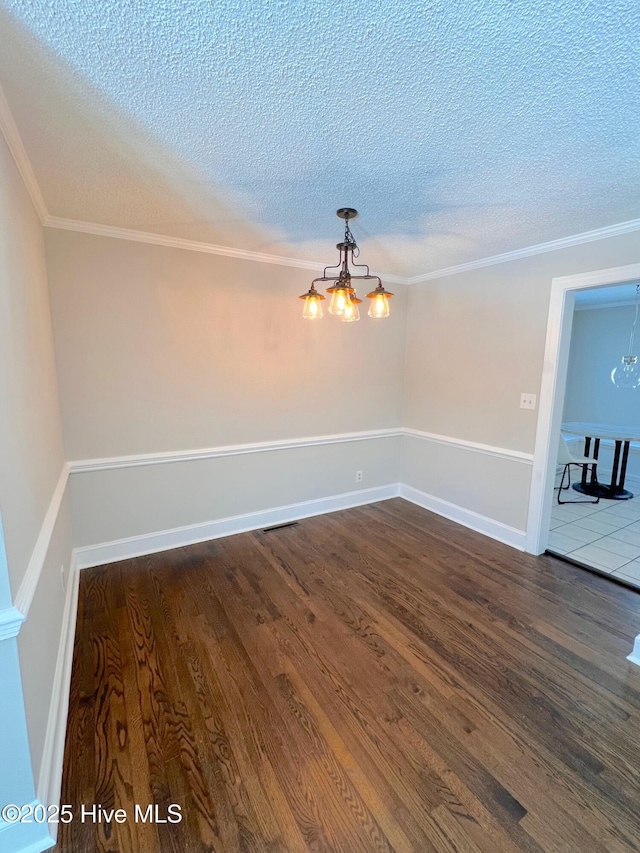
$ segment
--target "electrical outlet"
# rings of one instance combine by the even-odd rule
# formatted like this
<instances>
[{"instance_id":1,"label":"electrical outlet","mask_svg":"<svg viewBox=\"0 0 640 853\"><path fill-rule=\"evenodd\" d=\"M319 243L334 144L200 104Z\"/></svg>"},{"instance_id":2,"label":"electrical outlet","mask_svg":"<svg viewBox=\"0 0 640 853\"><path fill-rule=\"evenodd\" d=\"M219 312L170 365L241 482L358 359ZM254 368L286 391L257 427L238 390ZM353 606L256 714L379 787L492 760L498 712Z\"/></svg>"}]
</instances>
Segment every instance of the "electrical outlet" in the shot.
<instances>
[{"instance_id":1,"label":"electrical outlet","mask_svg":"<svg viewBox=\"0 0 640 853\"><path fill-rule=\"evenodd\" d=\"M355 482L358 483L362 482L363 478L363 471L359 469L356 473L355 478Z\"/></svg>"},{"instance_id":2,"label":"electrical outlet","mask_svg":"<svg viewBox=\"0 0 640 853\"><path fill-rule=\"evenodd\" d=\"M536 395L528 393L522 393L520 399L520 408L524 409L528 409L535 410L536 406Z\"/></svg>"},{"instance_id":3,"label":"electrical outlet","mask_svg":"<svg viewBox=\"0 0 640 853\"><path fill-rule=\"evenodd\" d=\"M66 592L65 573L65 569L64 564L61 564L60 570L61 576L61 580L63 591Z\"/></svg>"}]
</instances>

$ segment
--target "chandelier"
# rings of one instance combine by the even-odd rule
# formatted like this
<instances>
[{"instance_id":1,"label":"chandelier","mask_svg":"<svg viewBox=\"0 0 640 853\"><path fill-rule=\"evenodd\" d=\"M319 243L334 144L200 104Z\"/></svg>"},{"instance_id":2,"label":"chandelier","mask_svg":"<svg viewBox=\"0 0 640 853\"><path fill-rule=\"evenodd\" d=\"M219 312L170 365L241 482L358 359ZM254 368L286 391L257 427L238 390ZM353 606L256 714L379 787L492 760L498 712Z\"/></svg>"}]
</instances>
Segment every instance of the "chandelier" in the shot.
<instances>
[{"instance_id":1,"label":"chandelier","mask_svg":"<svg viewBox=\"0 0 640 853\"><path fill-rule=\"evenodd\" d=\"M349 220L358 216L357 210L350 208L342 208L337 211L337 216L345 221L345 231L344 240L335 246L339 251L339 261L336 265L325 267L323 276L314 280L308 292L298 297L304 301L303 318L312 320L323 318L322 302L326 297L317 291L315 286L317 282L334 282L326 291L330 294L329 313L340 317L343 322L354 322L360 319L359 306L363 301L357 297L352 281L357 280L378 281L374 290L366 295L371 301L367 315L373 318L384 318L389 316L389 300L395 295L384 289L380 278L370 274L368 265L355 263L354 258L359 258L359 249L349 227ZM350 272L349 260L351 267L366 270L365 274L355 275ZM327 276L327 270L339 270L339 275Z\"/></svg>"}]
</instances>

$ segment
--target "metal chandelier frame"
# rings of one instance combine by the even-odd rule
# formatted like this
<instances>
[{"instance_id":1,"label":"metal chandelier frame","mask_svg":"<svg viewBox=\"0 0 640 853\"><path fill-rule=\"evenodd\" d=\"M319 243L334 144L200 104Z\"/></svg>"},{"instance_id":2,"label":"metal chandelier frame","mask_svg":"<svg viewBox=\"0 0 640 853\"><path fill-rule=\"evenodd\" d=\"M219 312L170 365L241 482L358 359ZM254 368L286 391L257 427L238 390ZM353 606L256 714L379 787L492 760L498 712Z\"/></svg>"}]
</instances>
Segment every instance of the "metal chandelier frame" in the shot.
<instances>
[{"instance_id":1,"label":"metal chandelier frame","mask_svg":"<svg viewBox=\"0 0 640 853\"><path fill-rule=\"evenodd\" d=\"M336 215L345 221L344 240L336 244L339 254L339 262L324 268L323 275L313 280L309 291L299 298L307 300L304 316L311 319L322 316L319 300L325 300L324 296L317 291L316 284L323 282L336 282L326 289L332 296L338 291L346 295L345 302L351 311L363 301L356 296L352 282L362 280L378 282L376 288L367 294L367 298L377 301L371 307L381 305L381 310L375 312L370 309L369 314L373 317L388 317L388 299L395 295L385 289L379 276L371 275L369 265L356 263L355 259L359 257L359 249L349 226L349 221L357 217L357 210L347 207L337 210ZM311 300L317 308L312 316L306 312L306 307ZM352 274L350 264L352 268L365 270L365 274ZM338 275L326 275L329 270L339 270ZM345 312L333 310L330 305L330 312L336 314ZM358 314L351 319L360 319Z\"/></svg>"}]
</instances>

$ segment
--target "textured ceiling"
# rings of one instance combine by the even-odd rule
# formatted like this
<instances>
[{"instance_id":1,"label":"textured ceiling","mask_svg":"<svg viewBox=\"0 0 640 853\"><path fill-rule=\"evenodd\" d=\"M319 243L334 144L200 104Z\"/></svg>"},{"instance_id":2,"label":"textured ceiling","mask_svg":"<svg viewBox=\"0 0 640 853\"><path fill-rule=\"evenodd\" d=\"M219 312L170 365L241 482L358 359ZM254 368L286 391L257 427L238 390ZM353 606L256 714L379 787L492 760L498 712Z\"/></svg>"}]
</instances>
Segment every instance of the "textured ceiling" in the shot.
<instances>
[{"instance_id":1,"label":"textured ceiling","mask_svg":"<svg viewBox=\"0 0 640 853\"><path fill-rule=\"evenodd\" d=\"M2 36L0 78L51 214L329 262L341 228L334 209L347 204L362 211L354 227L365 260L383 272L413 275L640 217L640 4L635 0L471 0L422 2L217 0L0 0Z\"/></svg>"}]
</instances>

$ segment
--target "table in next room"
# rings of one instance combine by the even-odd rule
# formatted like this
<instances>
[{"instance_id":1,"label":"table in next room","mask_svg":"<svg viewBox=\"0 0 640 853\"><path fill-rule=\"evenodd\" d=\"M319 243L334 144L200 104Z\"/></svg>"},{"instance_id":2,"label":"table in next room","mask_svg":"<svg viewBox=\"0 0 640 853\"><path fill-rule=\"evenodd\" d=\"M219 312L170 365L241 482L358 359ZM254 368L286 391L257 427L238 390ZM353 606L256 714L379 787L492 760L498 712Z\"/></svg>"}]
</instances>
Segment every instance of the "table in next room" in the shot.
<instances>
[{"instance_id":1,"label":"table in next room","mask_svg":"<svg viewBox=\"0 0 640 853\"><path fill-rule=\"evenodd\" d=\"M588 477L586 465L583 471L581 481L573 485L574 489L582 493L607 499L624 500L632 498L633 494L624 488L630 442L640 442L640 427L631 427L609 424L582 422L566 422L561 425L562 432L584 436L584 455L598 459L601 440L609 440L614 442L614 450L611 480L609 484L600 483L593 471Z\"/></svg>"}]
</instances>

